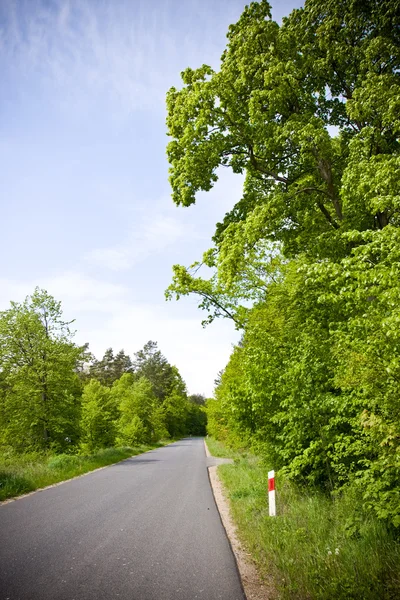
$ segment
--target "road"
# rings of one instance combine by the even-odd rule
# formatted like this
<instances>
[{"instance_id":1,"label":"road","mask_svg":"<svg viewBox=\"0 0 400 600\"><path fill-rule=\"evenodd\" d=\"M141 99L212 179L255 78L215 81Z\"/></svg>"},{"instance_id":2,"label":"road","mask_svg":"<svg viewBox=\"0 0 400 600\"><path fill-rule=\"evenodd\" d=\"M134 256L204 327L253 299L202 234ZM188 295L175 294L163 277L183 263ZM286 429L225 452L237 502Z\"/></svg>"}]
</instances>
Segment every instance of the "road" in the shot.
<instances>
[{"instance_id":1,"label":"road","mask_svg":"<svg viewBox=\"0 0 400 600\"><path fill-rule=\"evenodd\" d=\"M0 596L1 600L244 600L236 564L217 511L208 478L203 439L191 438L175 443L12 502L0 505Z\"/></svg>"}]
</instances>

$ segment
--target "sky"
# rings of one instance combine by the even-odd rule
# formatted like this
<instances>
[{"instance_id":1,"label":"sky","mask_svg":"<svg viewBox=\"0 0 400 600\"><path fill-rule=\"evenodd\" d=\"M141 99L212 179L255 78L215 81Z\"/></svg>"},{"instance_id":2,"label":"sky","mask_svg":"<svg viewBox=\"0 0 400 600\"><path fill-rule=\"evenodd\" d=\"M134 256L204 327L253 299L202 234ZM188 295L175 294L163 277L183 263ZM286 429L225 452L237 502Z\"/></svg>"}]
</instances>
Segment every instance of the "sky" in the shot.
<instances>
[{"instance_id":1,"label":"sky","mask_svg":"<svg viewBox=\"0 0 400 600\"><path fill-rule=\"evenodd\" d=\"M0 310L8 309L10 301L20 302L38 286L62 302L65 319L75 319L76 343L86 343L99 359L108 347L133 355L150 339L158 342L159 349L179 370L190 392L212 395L215 377L228 361L231 350L241 335L228 320L219 320L204 329L200 322L207 316L198 309L195 297L166 302L163 294L171 280L173 264L191 265L210 245L216 224L241 196L242 178L224 171L212 192L198 194L196 205L188 208L177 207L172 203L168 177L165 95L170 86L180 87L180 72L188 66L195 68L205 63L217 69L225 43L229 24L237 21L246 3L241 0L0 0L0 193L2 224L1 231ZM303 3L299 0L275 0L272 17L277 21Z\"/></svg>"}]
</instances>

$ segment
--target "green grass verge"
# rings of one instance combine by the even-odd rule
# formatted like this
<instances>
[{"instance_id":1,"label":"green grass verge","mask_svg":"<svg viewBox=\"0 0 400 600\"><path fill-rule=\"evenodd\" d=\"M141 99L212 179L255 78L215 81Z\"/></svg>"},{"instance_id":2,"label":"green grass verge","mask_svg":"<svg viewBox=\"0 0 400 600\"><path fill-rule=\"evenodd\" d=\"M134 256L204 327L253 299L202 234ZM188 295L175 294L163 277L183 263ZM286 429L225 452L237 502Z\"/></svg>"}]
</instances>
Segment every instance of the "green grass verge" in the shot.
<instances>
[{"instance_id":1,"label":"green grass verge","mask_svg":"<svg viewBox=\"0 0 400 600\"><path fill-rule=\"evenodd\" d=\"M300 490L291 483L276 477L278 517L272 518L268 517L267 486L267 469L260 459L252 455L226 450L225 455L235 458L235 465L221 465L218 470L230 500L233 517L238 527L239 536L255 559L263 576L273 579L278 598L286 600L394 600L400 598L400 545L398 537L372 515L364 512L355 491L350 489L333 500L317 492ZM223 444L207 439L210 451L218 456L223 456Z\"/></svg>"},{"instance_id":2,"label":"green grass verge","mask_svg":"<svg viewBox=\"0 0 400 600\"><path fill-rule=\"evenodd\" d=\"M237 459L244 455L239 452L227 447L226 445L219 441L209 436L207 436L205 440L208 448L210 452L213 457L224 458L230 458Z\"/></svg>"},{"instance_id":3,"label":"green grass verge","mask_svg":"<svg viewBox=\"0 0 400 600\"><path fill-rule=\"evenodd\" d=\"M84 474L100 467L106 466L173 442L170 440L151 445L143 445L133 448L127 447L105 448L92 455L76 455L64 454L58 455L26 454L17 456L13 455L0 455L0 501L17 496Z\"/></svg>"}]
</instances>

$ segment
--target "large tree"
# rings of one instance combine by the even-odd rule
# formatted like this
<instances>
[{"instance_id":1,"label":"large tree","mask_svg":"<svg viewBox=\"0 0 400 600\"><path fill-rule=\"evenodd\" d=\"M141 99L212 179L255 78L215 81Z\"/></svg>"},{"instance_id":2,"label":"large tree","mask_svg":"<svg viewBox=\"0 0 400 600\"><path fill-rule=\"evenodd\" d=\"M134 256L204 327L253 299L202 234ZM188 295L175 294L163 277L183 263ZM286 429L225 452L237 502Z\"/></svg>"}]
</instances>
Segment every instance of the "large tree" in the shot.
<instances>
[{"instance_id":1,"label":"large tree","mask_svg":"<svg viewBox=\"0 0 400 600\"><path fill-rule=\"evenodd\" d=\"M214 239L215 247L202 258L206 265L218 268L218 277L208 281L197 276L198 262L192 270L176 266L169 295L195 293L201 297L201 306L213 315L233 318L240 327L244 323L243 315L237 313L238 296L265 294L265 248L276 242L287 258L305 252L316 259L339 259L349 254L355 243L342 234L350 230L377 230L399 223L399 131L400 127L399 62L399 21L400 4L398 0L306 0L304 8L292 12L280 26L271 19L269 2L262 0L246 7L238 22L229 27L227 47L222 56L220 69L216 71L206 65L182 72L183 88L170 88L167 98L168 117L170 176L174 200L177 205L189 206L195 202L197 191L209 191L218 179L218 168L224 167L245 175L242 197L217 227ZM241 286L236 285L237 274L241 280Z\"/></svg>"}]
</instances>

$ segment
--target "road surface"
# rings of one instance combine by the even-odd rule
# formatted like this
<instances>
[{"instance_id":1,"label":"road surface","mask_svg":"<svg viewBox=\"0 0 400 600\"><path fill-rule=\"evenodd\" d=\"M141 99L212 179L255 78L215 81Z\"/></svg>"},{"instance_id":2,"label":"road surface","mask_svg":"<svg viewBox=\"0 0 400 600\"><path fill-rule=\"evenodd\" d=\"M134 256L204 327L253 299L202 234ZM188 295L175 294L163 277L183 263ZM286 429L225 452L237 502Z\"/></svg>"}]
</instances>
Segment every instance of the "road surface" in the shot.
<instances>
[{"instance_id":1,"label":"road surface","mask_svg":"<svg viewBox=\"0 0 400 600\"><path fill-rule=\"evenodd\" d=\"M236 564L217 511L208 479L203 439L191 438L158 449L54 487L0 506L0 599L6 600L244 600Z\"/></svg>"}]
</instances>

